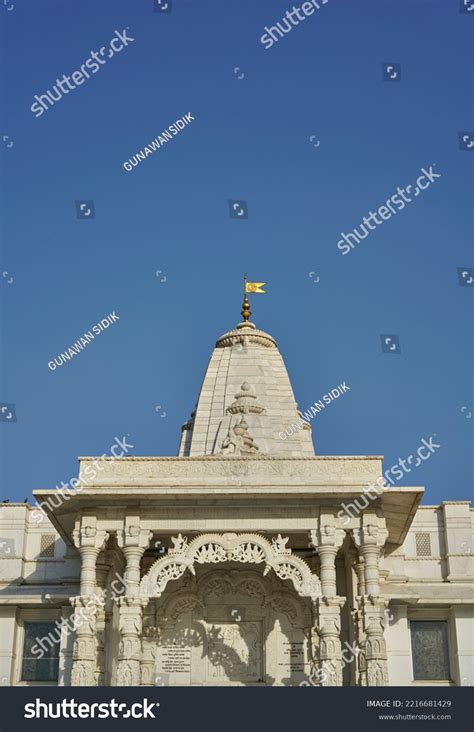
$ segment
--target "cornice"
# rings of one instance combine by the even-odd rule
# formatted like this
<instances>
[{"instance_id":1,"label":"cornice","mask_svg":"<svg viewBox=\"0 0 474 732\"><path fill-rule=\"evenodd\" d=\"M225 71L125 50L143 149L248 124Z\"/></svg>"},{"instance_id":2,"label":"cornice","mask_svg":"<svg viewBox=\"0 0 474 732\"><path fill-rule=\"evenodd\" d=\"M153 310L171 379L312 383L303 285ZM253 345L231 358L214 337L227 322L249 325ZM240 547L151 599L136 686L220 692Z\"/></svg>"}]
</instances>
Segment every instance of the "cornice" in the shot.
<instances>
[{"instance_id":1,"label":"cornice","mask_svg":"<svg viewBox=\"0 0 474 732\"><path fill-rule=\"evenodd\" d=\"M352 461L373 460L383 460L383 456L343 456L337 455L321 456L295 457L264 455L253 456L250 458L216 455L206 455L202 456L129 456L117 458L110 456L79 456L77 460L99 460L105 462L133 462L146 461L181 462L185 463L194 462L203 462L207 461L212 462L221 461L230 462L277 461L294 462L314 462L330 460Z\"/></svg>"}]
</instances>

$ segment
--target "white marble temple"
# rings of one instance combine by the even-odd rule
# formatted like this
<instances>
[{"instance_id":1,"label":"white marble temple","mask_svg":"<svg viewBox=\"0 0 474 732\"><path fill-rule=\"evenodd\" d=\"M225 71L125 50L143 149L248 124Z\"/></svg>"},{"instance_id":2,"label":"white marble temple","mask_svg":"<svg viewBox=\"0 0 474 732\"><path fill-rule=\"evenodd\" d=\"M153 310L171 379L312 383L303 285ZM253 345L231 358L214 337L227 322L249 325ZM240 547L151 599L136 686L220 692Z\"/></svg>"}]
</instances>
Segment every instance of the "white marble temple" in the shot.
<instances>
[{"instance_id":1,"label":"white marble temple","mask_svg":"<svg viewBox=\"0 0 474 732\"><path fill-rule=\"evenodd\" d=\"M301 429L283 441L277 434L298 420L298 408L282 357L273 338L246 321L216 341L194 413L185 425L177 457L80 458L79 476L88 480L74 495L61 499L56 491L34 491L45 515L25 503L0 505L0 683L4 685L303 685L473 685L473 510L467 501L445 501L438 506L420 506L422 487L382 488L362 510L345 511L384 473L381 456L315 456L310 429Z\"/></svg>"}]
</instances>

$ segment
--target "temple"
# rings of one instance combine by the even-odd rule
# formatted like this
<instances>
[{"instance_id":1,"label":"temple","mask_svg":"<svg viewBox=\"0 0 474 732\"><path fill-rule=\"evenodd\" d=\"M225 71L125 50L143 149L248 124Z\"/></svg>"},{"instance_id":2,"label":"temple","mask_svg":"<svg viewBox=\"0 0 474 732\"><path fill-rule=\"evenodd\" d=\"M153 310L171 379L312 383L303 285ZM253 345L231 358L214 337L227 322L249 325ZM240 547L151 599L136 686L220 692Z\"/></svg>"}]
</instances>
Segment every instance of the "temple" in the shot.
<instances>
[{"instance_id":1,"label":"temple","mask_svg":"<svg viewBox=\"0 0 474 732\"><path fill-rule=\"evenodd\" d=\"M296 686L473 685L473 513L469 502L447 500L436 506L421 505L423 487L380 487L383 468L381 456L315 456L310 423L291 433L290 426L301 419L288 373L274 338L246 318L234 328L217 339L193 413L183 426L177 457L81 457L77 487L67 498L58 491L38 490L33 493L42 511L25 504L3 504L0 511L0 676L2 685L227 685Z\"/></svg>"}]
</instances>

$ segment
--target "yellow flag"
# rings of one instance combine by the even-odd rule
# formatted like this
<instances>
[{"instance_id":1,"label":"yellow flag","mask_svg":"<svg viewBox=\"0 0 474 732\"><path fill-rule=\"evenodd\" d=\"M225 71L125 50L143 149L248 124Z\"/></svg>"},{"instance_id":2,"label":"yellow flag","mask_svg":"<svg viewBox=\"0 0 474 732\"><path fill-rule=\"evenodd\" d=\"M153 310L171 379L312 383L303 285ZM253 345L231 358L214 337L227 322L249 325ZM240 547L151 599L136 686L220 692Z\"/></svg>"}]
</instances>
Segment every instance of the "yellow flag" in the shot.
<instances>
[{"instance_id":1,"label":"yellow flag","mask_svg":"<svg viewBox=\"0 0 474 732\"><path fill-rule=\"evenodd\" d=\"M266 292L262 289L260 288L264 285L268 283L264 282L245 282L245 293L259 293L266 294Z\"/></svg>"}]
</instances>

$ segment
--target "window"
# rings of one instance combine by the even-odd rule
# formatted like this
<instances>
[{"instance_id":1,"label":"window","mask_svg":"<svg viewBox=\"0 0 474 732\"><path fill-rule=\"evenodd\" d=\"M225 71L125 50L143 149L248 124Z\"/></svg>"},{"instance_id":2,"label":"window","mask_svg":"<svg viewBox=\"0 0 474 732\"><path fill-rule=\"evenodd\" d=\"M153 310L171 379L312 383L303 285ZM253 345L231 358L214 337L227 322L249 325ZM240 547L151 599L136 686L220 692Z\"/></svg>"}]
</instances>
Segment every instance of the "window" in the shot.
<instances>
[{"instance_id":1,"label":"window","mask_svg":"<svg viewBox=\"0 0 474 732\"><path fill-rule=\"evenodd\" d=\"M51 534L41 535L39 558L54 558L55 548L55 535Z\"/></svg>"},{"instance_id":2,"label":"window","mask_svg":"<svg viewBox=\"0 0 474 732\"><path fill-rule=\"evenodd\" d=\"M427 532L415 533L416 551L416 556L423 557L432 557L431 546L431 540L430 533Z\"/></svg>"},{"instance_id":3,"label":"window","mask_svg":"<svg viewBox=\"0 0 474 732\"><path fill-rule=\"evenodd\" d=\"M410 621L414 681L415 680L450 680L450 675L448 639L448 625L446 621Z\"/></svg>"},{"instance_id":4,"label":"window","mask_svg":"<svg viewBox=\"0 0 474 732\"><path fill-rule=\"evenodd\" d=\"M24 638L21 677L21 681L46 682L54 682L58 681L60 638L60 630L55 622L44 621L46 622L24 622Z\"/></svg>"}]
</instances>

